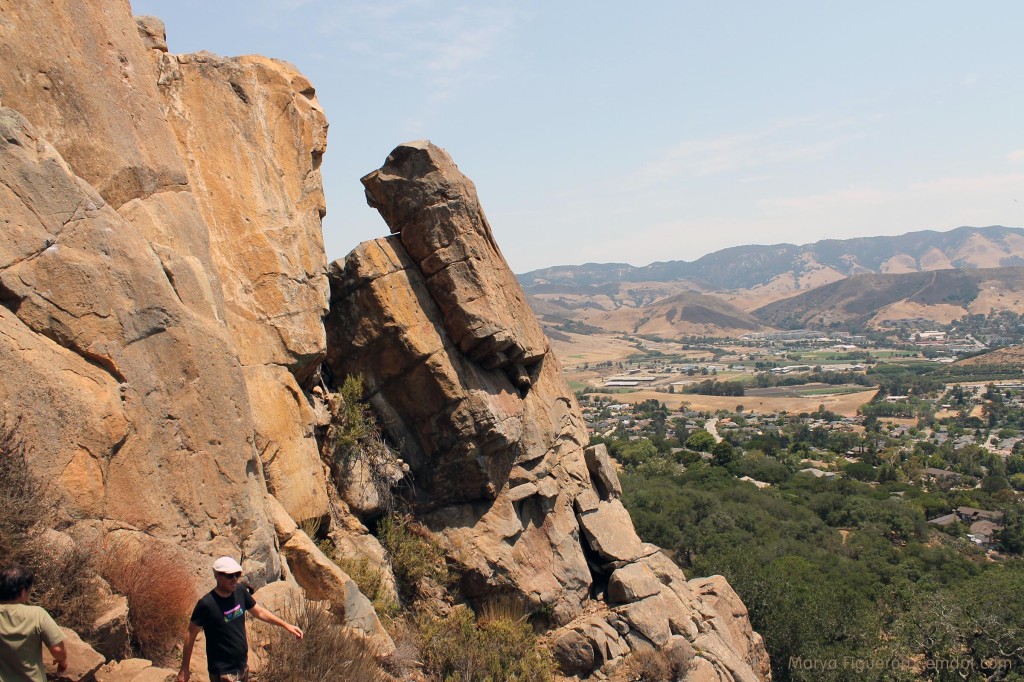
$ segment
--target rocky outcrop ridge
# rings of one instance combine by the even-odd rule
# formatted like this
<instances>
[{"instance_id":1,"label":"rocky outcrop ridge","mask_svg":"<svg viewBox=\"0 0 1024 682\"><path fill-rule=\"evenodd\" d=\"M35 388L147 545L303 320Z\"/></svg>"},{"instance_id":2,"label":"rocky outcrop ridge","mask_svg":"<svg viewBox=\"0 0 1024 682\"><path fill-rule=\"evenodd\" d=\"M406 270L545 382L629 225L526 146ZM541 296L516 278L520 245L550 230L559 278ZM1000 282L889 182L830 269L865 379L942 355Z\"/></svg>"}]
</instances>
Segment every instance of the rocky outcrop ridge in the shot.
<instances>
[{"instance_id":1,"label":"rocky outcrop ridge","mask_svg":"<svg viewBox=\"0 0 1024 682\"><path fill-rule=\"evenodd\" d=\"M678 645L691 647L706 679L755 680L770 677L763 645L736 609L715 607L740 603L724 581L692 584L656 547L641 542L622 503L616 471L603 446L589 447L582 415L555 359L495 243L472 186L442 149L424 141L398 146L381 169L364 177L369 203L379 209L394 235L359 245L347 258L331 265L331 311L327 319L328 364L334 376L361 375L367 396L412 469L420 518L440 536L462 571L461 591L469 599L510 592L546 613L559 629L552 637L564 671L584 675L632 651Z\"/></svg>"}]
</instances>

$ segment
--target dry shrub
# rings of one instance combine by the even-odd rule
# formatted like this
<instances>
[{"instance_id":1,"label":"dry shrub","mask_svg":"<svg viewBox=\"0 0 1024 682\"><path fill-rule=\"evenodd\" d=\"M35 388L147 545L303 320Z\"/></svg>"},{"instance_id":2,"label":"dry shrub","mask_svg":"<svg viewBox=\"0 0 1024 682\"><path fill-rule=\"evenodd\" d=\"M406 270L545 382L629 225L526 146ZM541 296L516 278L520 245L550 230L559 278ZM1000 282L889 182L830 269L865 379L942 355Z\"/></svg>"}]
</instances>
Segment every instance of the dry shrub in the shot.
<instances>
[{"instance_id":1,"label":"dry shrub","mask_svg":"<svg viewBox=\"0 0 1024 682\"><path fill-rule=\"evenodd\" d=\"M446 682L549 682L554 679L555 664L549 652L540 646L532 628L524 617L514 619L492 615L489 620L478 622L472 611L464 607L457 607L447 617L437 618L421 613L416 617L426 672Z\"/></svg>"},{"instance_id":2,"label":"dry shrub","mask_svg":"<svg viewBox=\"0 0 1024 682\"><path fill-rule=\"evenodd\" d=\"M31 474L26 460L25 447L12 430L0 430L0 558L0 566L23 565L35 573L32 602L44 608L62 625L73 629L87 638L98 614L100 594L93 582L96 574L92 552L78 546L60 547L47 539L46 534L57 519L57 503Z\"/></svg>"},{"instance_id":3,"label":"dry shrub","mask_svg":"<svg viewBox=\"0 0 1024 682\"><path fill-rule=\"evenodd\" d=\"M342 625L334 615L315 603L306 602L297 612L280 614L285 619L299 626L305 636L300 641L283 629L255 621L252 627L260 629L269 651L260 678L269 682L389 682L393 679L384 672L377 659L378 652L371 642Z\"/></svg>"},{"instance_id":4,"label":"dry shrub","mask_svg":"<svg viewBox=\"0 0 1024 682\"><path fill-rule=\"evenodd\" d=\"M525 622L530 614L523 599L514 594L497 594L480 601L474 608L477 618L477 622L482 626L495 621Z\"/></svg>"},{"instance_id":5,"label":"dry shrub","mask_svg":"<svg viewBox=\"0 0 1024 682\"><path fill-rule=\"evenodd\" d=\"M145 544L116 539L108 545L100 570L113 589L127 598L129 609L129 623L133 640L142 655L152 660L163 660L182 636L197 599L195 587L191 576L180 557L168 548L151 542Z\"/></svg>"},{"instance_id":6,"label":"dry shrub","mask_svg":"<svg viewBox=\"0 0 1024 682\"><path fill-rule=\"evenodd\" d=\"M672 682L682 677L689 666L692 656L686 653L682 647L673 647L666 650L657 650L650 648L637 650L630 654L614 678L623 682Z\"/></svg>"}]
</instances>

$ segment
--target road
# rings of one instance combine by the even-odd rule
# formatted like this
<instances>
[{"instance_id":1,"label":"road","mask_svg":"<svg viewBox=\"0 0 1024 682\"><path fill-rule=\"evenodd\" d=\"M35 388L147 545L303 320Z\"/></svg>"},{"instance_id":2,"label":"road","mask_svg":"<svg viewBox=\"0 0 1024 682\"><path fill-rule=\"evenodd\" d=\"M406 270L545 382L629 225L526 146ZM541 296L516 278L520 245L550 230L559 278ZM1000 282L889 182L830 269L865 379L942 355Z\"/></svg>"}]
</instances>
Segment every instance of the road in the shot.
<instances>
[{"instance_id":1,"label":"road","mask_svg":"<svg viewBox=\"0 0 1024 682\"><path fill-rule=\"evenodd\" d=\"M718 432L716 426L718 421L718 417L712 417L705 422L704 427L713 437L716 443L721 442L723 439Z\"/></svg>"}]
</instances>

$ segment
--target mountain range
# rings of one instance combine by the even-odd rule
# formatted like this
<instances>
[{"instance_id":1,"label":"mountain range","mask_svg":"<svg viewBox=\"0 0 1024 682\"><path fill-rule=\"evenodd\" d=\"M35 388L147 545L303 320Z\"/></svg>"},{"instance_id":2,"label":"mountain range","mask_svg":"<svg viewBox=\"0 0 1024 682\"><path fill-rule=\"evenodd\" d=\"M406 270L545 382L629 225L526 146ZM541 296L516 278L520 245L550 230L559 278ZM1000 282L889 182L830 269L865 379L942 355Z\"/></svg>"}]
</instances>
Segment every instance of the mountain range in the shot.
<instances>
[{"instance_id":1,"label":"mountain range","mask_svg":"<svg viewBox=\"0 0 1024 682\"><path fill-rule=\"evenodd\" d=\"M640 267L620 263L549 267L518 275L537 315L550 325L574 322L610 331L661 334L736 334L763 328L788 328L826 324L858 328L877 327L894 320L919 319L946 322L968 313L1023 308L1024 229L1000 226L961 227L945 232L927 230L892 236L824 240L810 244L747 245L720 250L693 261L663 261Z\"/></svg>"}]
</instances>

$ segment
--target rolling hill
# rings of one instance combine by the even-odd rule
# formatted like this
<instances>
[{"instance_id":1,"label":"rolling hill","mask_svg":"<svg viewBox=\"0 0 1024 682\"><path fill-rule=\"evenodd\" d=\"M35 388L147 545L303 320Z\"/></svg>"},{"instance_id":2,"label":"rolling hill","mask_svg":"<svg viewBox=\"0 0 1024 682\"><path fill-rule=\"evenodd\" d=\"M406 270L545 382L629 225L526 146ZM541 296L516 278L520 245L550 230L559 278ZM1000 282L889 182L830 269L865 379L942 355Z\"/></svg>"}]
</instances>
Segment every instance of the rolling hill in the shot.
<instances>
[{"instance_id":1,"label":"rolling hill","mask_svg":"<svg viewBox=\"0 0 1024 682\"><path fill-rule=\"evenodd\" d=\"M787 329L808 328L870 329L889 326L898 321L918 320L947 323L966 314L988 313L990 309L1024 311L1024 267L953 269L897 274L870 274L856 275L789 298L771 303L754 311L754 315L766 325Z\"/></svg>"}]
</instances>

